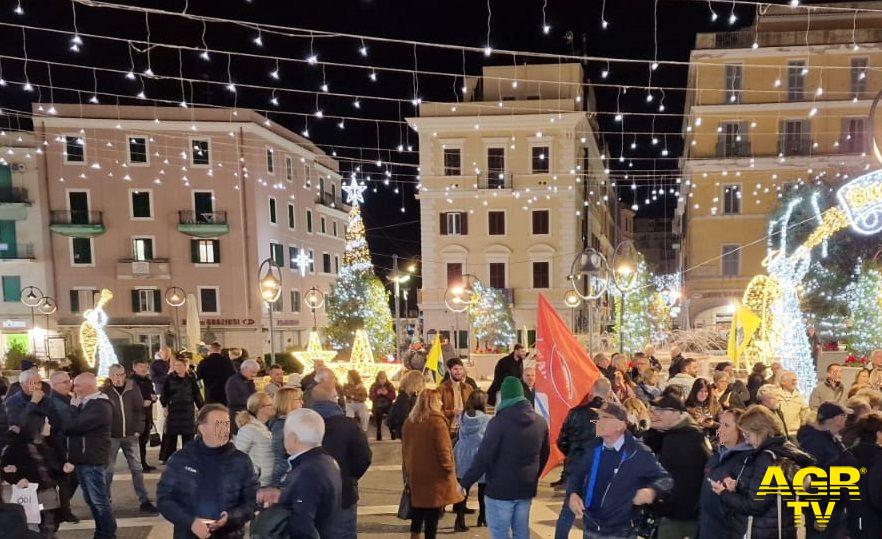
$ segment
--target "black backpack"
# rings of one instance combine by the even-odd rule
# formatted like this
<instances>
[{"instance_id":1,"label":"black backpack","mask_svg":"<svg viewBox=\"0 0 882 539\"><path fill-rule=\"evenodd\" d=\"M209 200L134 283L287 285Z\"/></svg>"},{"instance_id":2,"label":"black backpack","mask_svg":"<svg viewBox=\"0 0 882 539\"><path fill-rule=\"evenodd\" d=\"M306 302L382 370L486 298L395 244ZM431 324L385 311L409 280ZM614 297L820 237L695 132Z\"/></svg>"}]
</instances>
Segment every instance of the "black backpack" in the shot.
<instances>
[{"instance_id":1,"label":"black backpack","mask_svg":"<svg viewBox=\"0 0 882 539\"><path fill-rule=\"evenodd\" d=\"M252 522L250 528L251 537L255 539L283 539L289 537L288 528L288 520L291 515L291 511L280 505L275 505L261 511L257 515Z\"/></svg>"}]
</instances>

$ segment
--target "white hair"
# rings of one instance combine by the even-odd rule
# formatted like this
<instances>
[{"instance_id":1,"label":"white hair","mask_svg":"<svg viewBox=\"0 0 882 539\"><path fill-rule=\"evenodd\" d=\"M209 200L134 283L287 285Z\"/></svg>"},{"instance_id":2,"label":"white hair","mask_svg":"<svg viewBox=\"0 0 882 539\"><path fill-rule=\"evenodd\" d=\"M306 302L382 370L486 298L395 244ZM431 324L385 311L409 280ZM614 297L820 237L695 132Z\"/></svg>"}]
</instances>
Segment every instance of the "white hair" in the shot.
<instances>
[{"instance_id":1,"label":"white hair","mask_svg":"<svg viewBox=\"0 0 882 539\"><path fill-rule=\"evenodd\" d=\"M50 382L53 384L57 383L63 377L70 378L69 373L65 371L61 370L56 370L51 374L50 378Z\"/></svg>"},{"instance_id":2,"label":"white hair","mask_svg":"<svg viewBox=\"0 0 882 539\"><path fill-rule=\"evenodd\" d=\"M114 364L109 367L109 373L111 374L118 371L122 371L125 372L125 368L123 365L119 364Z\"/></svg>"},{"instance_id":3,"label":"white hair","mask_svg":"<svg viewBox=\"0 0 882 539\"><path fill-rule=\"evenodd\" d=\"M28 383L31 379L40 377L38 370L34 367L31 368L20 373L19 378L19 382L22 386Z\"/></svg>"},{"instance_id":4,"label":"white hair","mask_svg":"<svg viewBox=\"0 0 882 539\"><path fill-rule=\"evenodd\" d=\"M604 376L600 376L594 383L592 390L592 394L596 397L604 398L610 393L611 389L611 383L608 378Z\"/></svg>"},{"instance_id":5,"label":"white hair","mask_svg":"<svg viewBox=\"0 0 882 539\"><path fill-rule=\"evenodd\" d=\"M248 360L243 361L240 367L240 371L253 369L256 371L260 371L260 364L256 360L250 359L246 359Z\"/></svg>"},{"instance_id":6,"label":"white hair","mask_svg":"<svg viewBox=\"0 0 882 539\"><path fill-rule=\"evenodd\" d=\"M314 380L316 384L320 384L335 379L335 374L331 369L327 368L318 368L315 372Z\"/></svg>"},{"instance_id":7,"label":"white hair","mask_svg":"<svg viewBox=\"0 0 882 539\"><path fill-rule=\"evenodd\" d=\"M299 442L310 447L317 447L321 446L325 431L325 424L323 418L316 412L307 408L302 408L291 411L286 417L284 427L284 435L295 435Z\"/></svg>"},{"instance_id":8,"label":"white hair","mask_svg":"<svg viewBox=\"0 0 882 539\"><path fill-rule=\"evenodd\" d=\"M770 396L776 395L778 392L778 386L771 384L764 384L758 389L757 394L757 400L761 401Z\"/></svg>"}]
</instances>

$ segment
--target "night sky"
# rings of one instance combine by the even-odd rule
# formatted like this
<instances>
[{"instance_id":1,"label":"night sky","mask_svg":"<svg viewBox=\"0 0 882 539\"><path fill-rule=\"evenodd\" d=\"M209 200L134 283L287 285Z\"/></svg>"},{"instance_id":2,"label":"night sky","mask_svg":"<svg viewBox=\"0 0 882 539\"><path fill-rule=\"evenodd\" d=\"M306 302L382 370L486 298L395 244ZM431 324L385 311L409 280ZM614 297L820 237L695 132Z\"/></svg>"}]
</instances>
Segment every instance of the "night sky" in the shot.
<instances>
[{"instance_id":1,"label":"night sky","mask_svg":"<svg viewBox=\"0 0 882 539\"><path fill-rule=\"evenodd\" d=\"M354 38L314 36L300 32L287 36L261 33L262 47L253 43L257 30L229 24L208 23L205 38L208 48L301 59L316 53L319 64L281 62L278 81L268 75L275 69L275 60L233 57L230 70L238 91L234 95L221 84L185 83L184 93L190 103L278 110L269 118L300 133L305 127L303 114L316 111L316 91L325 119L308 118L309 137L329 152L337 151L344 173L358 164L343 157L365 160L361 171L375 179L363 211L374 261L380 273L388 270L393 252L408 260L419 257L419 208L413 196L416 168L392 165L389 186L380 182L388 163L418 163L416 136L397 121L417 113L411 103L382 102L361 97L361 109L354 109L352 97L334 97L320 92L323 76L331 92L411 100L416 84L422 100L454 101L462 78L379 71L376 83L369 80L369 70L324 66L322 61L413 70L414 46L405 44L366 42L368 56L359 54L360 41ZM356 0L352 1L190 0L187 13L265 24L429 42L484 47L487 33L487 2L472 0ZM654 58L653 0L607 0L605 15L610 27L601 30L601 0L549 0L546 9L549 34L542 32L542 1L524 0L492 1L491 44L496 49L637 59ZM6 0L0 13L0 55L22 58L22 31L9 24L64 30L66 34L26 30L27 53L30 58L129 71L130 58L126 42L89 38L89 33L142 41L148 39L144 13L76 5L77 29L84 39L79 53L68 50L73 28L72 3L67 0L21 0L24 16L12 12L17 0ZM680 88L664 92L665 115L651 116L625 116L624 163L612 162L613 173L619 175L622 200L630 205L634 193L621 180L621 173L674 175L681 150L680 127L687 67L661 64L652 74L652 85ZM708 4L689 0L657 0L658 60L687 60L697 32L718 31L749 25L754 14L752 6L735 6L738 21L732 26L727 22L732 5L713 3L720 16L712 23ZM650 69L646 63L611 63L608 78L600 78L606 63L589 61L584 67L591 82L641 86L622 94L620 88L596 87L601 132L614 158L622 153L621 125L612 120L617 101L622 112L657 113L661 92L648 104L645 89ZM155 46L149 54L153 74L227 82L227 56L213 53L209 62L199 58L199 51L183 51L180 65L177 51ZM479 53L416 47L416 65L422 70L478 75L483 64L497 65L540 61L534 58L495 54L488 58ZM202 47L202 22L161 15L150 15L151 42ZM92 70L52 66L51 74L53 86L83 89L82 93L54 90L54 102L86 102L92 94ZM0 89L0 104L7 109L30 110L30 101L39 95L22 92L23 61L3 57L3 77L11 83ZM100 92L133 96L141 89L139 81L127 80L122 74L97 71L97 88L103 105L117 100ZM148 98L167 99L171 107L182 98L179 80L144 79ZM650 184L636 192L642 208L637 216L659 216L672 213L674 197L642 206ZM47 66L32 60L26 73L45 101L49 101ZM179 12L185 8L185 0L143 1L121 3ZM276 92L280 107L270 106L271 90L244 88L243 84L307 90L311 93ZM660 146L651 146L651 132L667 134L668 158L660 157ZM388 122L346 120L342 131L333 115L392 120ZM145 53L133 52L136 74L148 67ZM146 104L136 98L122 97L119 104ZM397 152L397 145L413 145L413 152ZM5 123L14 125L21 120L7 117ZM384 167L374 165L378 157L384 161Z\"/></svg>"}]
</instances>

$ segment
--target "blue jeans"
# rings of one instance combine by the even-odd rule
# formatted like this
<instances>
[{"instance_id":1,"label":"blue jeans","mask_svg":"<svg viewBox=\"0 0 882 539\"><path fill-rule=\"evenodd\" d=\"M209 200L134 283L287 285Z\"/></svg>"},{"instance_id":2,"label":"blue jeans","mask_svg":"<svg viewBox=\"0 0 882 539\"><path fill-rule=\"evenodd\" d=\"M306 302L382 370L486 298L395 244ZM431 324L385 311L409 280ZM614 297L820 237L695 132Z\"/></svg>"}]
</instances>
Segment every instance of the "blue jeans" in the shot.
<instances>
[{"instance_id":1,"label":"blue jeans","mask_svg":"<svg viewBox=\"0 0 882 539\"><path fill-rule=\"evenodd\" d=\"M134 489L138 497L141 504L149 502L149 497L145 485L143 475L143 470L140 455L139 439L135 436L130 436L123 438L111 438L111 446L110 457L106 482L107 482L107 491L110 499L112 478L114 474L113 470L119 450L122 449L125 458L132 477Z\"/></svg>"},{"instance_id":2,"label":"blue jeans","mask_svg":"<svg viewBox=\"0 0 882 539\"><path fill-rule=\"evenodd\" d=\"M575 520L575 516L568 506L568 497L565 497L561 512L556 523L554 539L567 539L571 530Z\"/></svg>"},{"instance_id":3,"label":"blue jeans","mask_svg":"<svg viewBox=\"0 0 882 539\"><path fill-rule=\"evenodd\" d=\"M530 539L529 518L532 499L514 500L497 500L489 497L485 497L486 517L490 539Z\"/></svg>"},{"instance_id":4,"label":"blue jeans","mask_svg":"<svg viewBox=\"0 0 882 539\"><path fill-rule=\"evenodd\" d=\"M116 537L117 526L109 500L109 495L107 487L107 465L97 465L77 464L76 473L84 498L92 513L96 525L94 539L112 539Z\"/></svg>"},{"instance_id":5,"label":"blue jeans","mask_svg":"<svg viewBox=\"0 0 882 539\"><path fill-rule=\"evenodd\" d=\"M334 532L333 537L341 539L357 539L357 503L353 503L349 508L343 509L339 512L333 526Z\"/></svg>"}]
</instances>

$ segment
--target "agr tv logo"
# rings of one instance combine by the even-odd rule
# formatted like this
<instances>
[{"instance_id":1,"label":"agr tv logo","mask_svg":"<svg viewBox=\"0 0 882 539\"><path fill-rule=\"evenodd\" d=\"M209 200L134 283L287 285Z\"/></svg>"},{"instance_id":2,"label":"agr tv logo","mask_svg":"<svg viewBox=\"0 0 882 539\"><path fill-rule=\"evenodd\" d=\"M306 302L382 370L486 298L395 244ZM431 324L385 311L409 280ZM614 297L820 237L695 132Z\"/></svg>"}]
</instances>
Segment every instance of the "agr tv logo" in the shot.
<instances>
[{"instance_id":1,"label":"agr tv logo","mask_svg":"<svg viewBox=\"0 0 882 539\"><path fill-rule=\"evenodd\" d=\"M847 495L849 500L860 500L860 493L857 485L864 470L848 466L831 466L828 471L818 467L804 467L795 472L792 481L788 480L785 473L780 466L770 466L766 471L756 495L757 499L769 496L780 496L793 511L796 526L802 526L804 511L810 511L818 528L823 529L827 526L837 503Z\"/></svg>"}]
</instances>

